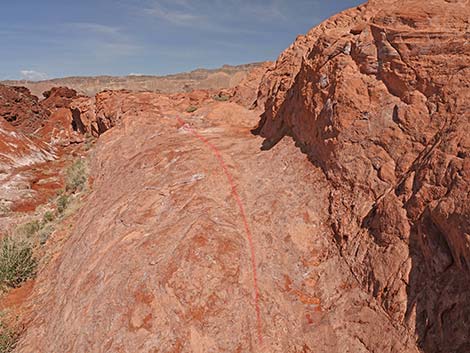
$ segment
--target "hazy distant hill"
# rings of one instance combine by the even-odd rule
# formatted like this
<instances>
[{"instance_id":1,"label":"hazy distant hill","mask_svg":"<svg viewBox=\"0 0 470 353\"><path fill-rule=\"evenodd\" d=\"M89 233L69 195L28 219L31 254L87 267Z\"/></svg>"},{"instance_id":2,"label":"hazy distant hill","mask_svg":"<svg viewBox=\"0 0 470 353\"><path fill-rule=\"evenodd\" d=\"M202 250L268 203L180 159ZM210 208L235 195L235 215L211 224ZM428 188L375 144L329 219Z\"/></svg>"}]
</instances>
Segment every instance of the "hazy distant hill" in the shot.
<instances>
[{"instance_id":1,"label":"hazy distant hill","mask_svg":"<svg viewBox=\"0 0 470 353\"><path fill-rule=\"evenodd\" d=\"M42 92L46 91L55 86L66 86L74 89L83 94L92 95L106 89L120 90L118 89L159 91L167 93L172 93L197 89L215 89L230 88L235 86L244 78L250 70L263 64L262 62L235 66L226 65L217 69L198 69L190 72L163 76L134 75L118 77L110 76L82 77L71 77L54 79L42 81L28 81L24 80L10 81L2 81L5 85L24 86L29 88L34 95L41 96Z\"/></svg>"}]
</instances>

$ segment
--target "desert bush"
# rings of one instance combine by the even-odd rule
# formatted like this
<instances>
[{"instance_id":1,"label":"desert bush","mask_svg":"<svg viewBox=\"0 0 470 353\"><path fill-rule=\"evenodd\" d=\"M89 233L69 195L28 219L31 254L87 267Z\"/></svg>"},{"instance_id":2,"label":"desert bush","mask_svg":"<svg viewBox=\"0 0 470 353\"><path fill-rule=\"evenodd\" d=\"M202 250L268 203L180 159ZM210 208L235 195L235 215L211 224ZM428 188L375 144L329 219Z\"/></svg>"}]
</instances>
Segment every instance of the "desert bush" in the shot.
<instances>
[{"instance_id":1,"label":"desert bush","mask_svg":"<svg viewBox=\"0 0 470 353\"><path fill-rule=\"evenodd\" d=\"M33 255L33 249L31 243L26 240L16 237L15 238L8 236L1 240L0 245L0 286L3 290L9 287L11 288L15 288L19 286L28 279L33 277L36 274L37 262Z\"/></svg>"},{"instance_id":2,"label":"desert bush","mask_svg":"<svg viewBox=\"0 0 470 353\"><path fill-rule=\"evenodd\" d=\"M198 108L195 106L189 106L186 110L187 113L192 113L196 111L197 111Z\"/></svg>"},{"instance_id":3,"label":"desert bush","mask_svg":"<svg viewBox=\"0 0 470 353\"><path fill-rule=\"evenodd\" d=\"M16 346L18 339L18 333L13 329L7 325L4 321L0 321L0 353L9 353L13 351L13 350Z\"/></svg>"},{"instance_id":4,"label":"desert bush","mask_svg":"<svg viewBox=\"0 0 470 353\"><path fill-rule=\"evenodd\" d=\"M39 244L44 245L50 235L55 229L54 221L55 217L54 213L50 211L46 211L43 216L41 221L35 220L29 222L18 226L13 233L16 239L22 239L27 241L35 246ZM61 204L61 210L67 208L68 201L63 201Z\"/></svg>"},{"instance_id":5,"label":"desert bush","mask_svg":"<svg viewBox=\"0 0 470 353\"><path fill-rule=\"evenodd\" d=\"M65 194L63 194L58 197L56 202L57 210L58 214L61 215L64 213L68 206L70 202L70 197Z\"/></svg>"},{"instance_id":6,"label":"desert bush","mask_svg":"<svg viewBox=\"0 0 470 353\"><path fill-rule=\"evenodd\" d=\"M55 219L53 212L49 211L46 211L43 216L42 225L43 223L43 225L51 222L54 221L54 217Z\"/></svg>"},{"instance_id":7,"label":"desert bush","mask_svg":"<svg viewBox=\"0 0 470 353\"><path fill-rule=\"evenodd\" d=\"M32 239L37 233L41 228L41 225L39 221L35 220L21 225L17 227L15 233L16 237L23 239Z\"/></svg>"},{"instance_id":8,"label":"desert bush","mask_svg":"<svg viewBox=\"0 0 470 353\"><path fill-rule=\"evenodd\" d=\"M65 193L65 189L58 189L55 194L56 197L58 197ZM52 201L55 199L51 199L48 201Z\"/></svg>"},{"instance_id":9,"label":"desert bush","mask_svg":"<svg viewBox=\"0 0 470 353\"><path fill-rule=\"evenodd\" d=\"M55 230L55 226L53 223L55 219L55 217L54 213L50 211L46 211L43 216L43 218L41 222L39 231L37 233L37 237L41 245L44 245L49 237L54 231Z\"/></svg>"},{"instance_id":10,"label":"desert bush","mask_svg":"<svg viewBox=\"0 0 470 353\"><path fill-rule=\"evenodd\" d=\"M230 98L230 96L228 95L219 93L219 94L214 96L213 99L220 102L225 102L229 100Z\"/></svg>"},{"instance_id":11,"label":"desert bush","mask_svg":"<svg viewBox=\"0 0 470 353\"><path fill-rule=\"evenodd\" d=\"M66 178L65 182L66 186L66 191L71 192L75 192L83 190L84 186L86 185L87 179L87 173L85 161L81 159L77 159L66 171Z\"/></svg>"}]
</instances>

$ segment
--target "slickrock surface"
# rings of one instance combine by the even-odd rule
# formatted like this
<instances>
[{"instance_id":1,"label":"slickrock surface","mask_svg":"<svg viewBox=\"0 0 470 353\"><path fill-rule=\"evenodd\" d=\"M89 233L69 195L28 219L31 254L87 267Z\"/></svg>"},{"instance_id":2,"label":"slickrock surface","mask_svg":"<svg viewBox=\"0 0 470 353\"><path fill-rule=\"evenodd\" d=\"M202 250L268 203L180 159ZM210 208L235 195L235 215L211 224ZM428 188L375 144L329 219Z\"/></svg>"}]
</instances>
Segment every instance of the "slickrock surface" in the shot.
<instances>
[{"instance_id":1,"label":"slickrock surface","mask_svg":"<svg viewBox=\"0 0 470 353\"><path fill-rule=\"evenodd\" d=\"M15 352L27 353L144 352L204 353L208 352L319 353L470 353L470 136L470 4L468 0L373 1L333 17L297 39L262 76L255 71L232 90L223 91L231 96L228 102L218 102L211 90L172 94L107 90L92 97L65 97L65 107L52 103L54 112L39 134L59 151L81 144L86 134L99 137L90 155L91 190L78 214L73 217L73 228L52 234L46 246L53 248L21 306L21 321L25 328ZM240 198L253 239L253 255L236 193ZM260 337L254 296L258 290L260 314ZM252 262L258 272L255 283Z\"/></svg>"},{"instance_id":2,"label":"slickrock surface","mask_svg":"<svg viewBox=\"0 0 470 353\"><path fill-rule=\"evenodd\" d=\"M402 327L392 325L383 309L352 278L346 263L339 255L328 222L328 196L326 179L295 147L292 141L285 141L270 152L259 151L260 139L253 138L249 130L257 120L257 114L233 103L208 103L192 116L178 112L171 98L152 93L121 93L110 94L102 104L104 115L111 116L114 110L123 112L115 126L101 135L95 150L92 165L93 190L61 252L38 277L31 303L31 319L17 352L322 352L366 352L364 344L382 351L417 352L409 335ZM258 344L250 252L241 216L231 193L231 187L212 149L181 127L177 117L182 117L200 134L216 147L225 161L243 201L253 233L260 294L263 345ZM386 338L371 334L379 329L387 334ZM122 96L116 106L116 95Z\"/></svg>"},{"instance_id":3,"label":"slickrock surface","mask_svg":"<svg viewBox=\"0 0 470 353\"><path fill-rule=\"evenodd\" d=\"M470 43L470 2L433 0L428 1L377 1L337 15L298 39L294 45L282 54L274 69L266 75L260 89L260 96L266 103L266 108L256 132L265 137L264 148L270 148L286 135L292 136L297 144L324 173L330 185L329 202L330 222L339 250L363 288L374 296L393 322L406 325L411 332L415 332L423 352L470 352L470 275L470 210L469 206L470 176Z\"/></svg>"}]
</instances>

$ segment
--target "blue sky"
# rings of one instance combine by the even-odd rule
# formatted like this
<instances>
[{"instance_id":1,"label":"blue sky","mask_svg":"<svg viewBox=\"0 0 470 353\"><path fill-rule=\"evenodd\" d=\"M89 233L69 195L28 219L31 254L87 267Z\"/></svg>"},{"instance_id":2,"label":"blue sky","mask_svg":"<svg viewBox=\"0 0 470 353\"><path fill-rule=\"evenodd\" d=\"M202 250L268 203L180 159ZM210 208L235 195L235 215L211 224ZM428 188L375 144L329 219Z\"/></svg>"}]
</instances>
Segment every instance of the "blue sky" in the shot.
<instances>
[{"instance_id":1,"label":"blue sky","mask_svg":"<svg viewBox=\"0 0 470 353\"><path fill-rule=\"evenodd\" d=\"M334 13L359 4L364 1L353 0L323 1L315 0L63 0L19 0L15 1L2 1L0 13L0 80L25 78L37 79L81 75L167 74L191 70L200 67L212 68L227 64L238 64L275 59L295 38Z\"/></svg>"}]
</instances>

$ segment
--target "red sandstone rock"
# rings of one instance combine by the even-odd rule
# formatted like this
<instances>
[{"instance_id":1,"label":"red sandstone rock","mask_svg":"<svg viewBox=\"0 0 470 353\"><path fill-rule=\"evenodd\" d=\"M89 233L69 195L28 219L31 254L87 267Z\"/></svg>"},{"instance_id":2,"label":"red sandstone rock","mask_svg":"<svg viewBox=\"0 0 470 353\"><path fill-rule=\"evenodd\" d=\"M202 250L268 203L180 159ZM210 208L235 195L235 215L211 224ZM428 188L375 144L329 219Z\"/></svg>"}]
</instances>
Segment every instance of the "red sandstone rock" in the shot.
<instances>
[{"instance_id":1,"label":"red sandstone rock","mask_svg":"<svg viewBox=\"0 0 470 353\"><path fill-rule=\"evenodd\" d=\"M340 250L362 287L373 295L398 327L402 325L415 334L423 352L470 352L470 344L467 334L470 329L469 313L470 211L468 207L469 174L470 90L470 48L468 38L470 7L466 1L419 1L373 2L335 16L311 31L285 52L276 63L276 68L265 76L259 95L266 101L266 108L256 132L267 138L263 148L270 148L286 135L290 135L315 164L321 167L331 185L329 201L330 219Z\"/></svg>"},{"instance_id":2,"label":"red sandstone rock","mask_svg":"<svg viewBox=\"0 0 470 353\"><path fill-rule=\"evenodd\" d=\"M50 145L58 145L64 147L72 144L84 142L85 138L84 133L76 123L73 118L74 112L71 108L57 108L51 115L45 127L39 131L43 139L50 141Z\"/></svg>"},{"instance_id":3,"label":"red sandstone rock","mask_svg":"<svg viewBox=\"0 0 470 353\"><path fill-rule=\"evenodd\" d=\"M28 89L21 87L9 87L0 85L0 204L2 211L0 215L0 236L15 227L18 222L24 222L28 214L34 213L37 207L48 202L63 185L60 175L65 162L59 158L72 152L74 148L64 151L64 147L84 141L84 136L74 130L71 110L66 108L76 94L72 91L65 88L54 89L45 95L49 98L40 102L37 97L31 95Z\"/></svg>"},{"instance_id":4,"label":"red sandstone rock","mask_svg":"<svg viewBox=\"0 0 470 353\"><path fill-rule=\"evenodd\" d=\"M24 87L13 87L5 86L0 84L0 119L7 121L12 126L16 127L20 131L27 133L32 133L39 128L43 126L48 118L49 113L45 108L41 106L37 97L30 94L29 90Z\"/></svg>"},{"instance_id":5,"label":"red sandstone rock","mask_svg":"<svg viewBox=\"0 0 470 353\"><path fill-rule=\"evenodd\" d=\"M43 268L26 303L25 329L16 352L315 352L468 353L469 345L470 171L470 83L468 33L469 6L466 1L384 1L375 1L337 15L297 39L262 79L256 104L266 106L257 130L265 139L263 152L258 150L260 139L248 134L258 114L234 102L217 102L205 91L168 96L150 92L105 91L92 98L74 98L71 111L58 109L57 121L71 121L72 130L100 136L91 163L93 186L70 234L54 234L51 241L60 245ZM242 202L253 237L263 344L258 341L252 260L243 220L233 193L235 188ZM249 103L251 83L234 91L238 103ZM198 134L199 138L180 125L183 117ZM288 134L309 158L310 162L285 138ZM199 108L192 114L183 113L190 104Z\"/></svg>"},{"instance_id":6,"label":"red sandstone rock","mask_svg":"<svg viewBox=\"0 0 470 353\"><path fill-rule=\"evenodd\" d=\"M239 104L249 108L253 107L257 100L257 96L259 89L260 84L262 79L267 71L273 66L273 62L267 62L262 65L251 70L248 74L236 87L231 90L232 91L230 95L232 96L231 101Z\"/></svg>"},{"instance_id":7,"label":"red sandstone rock","mask_svg":"<svg viewBox=\"0 0 470 353\"><path fill-rule=\"evenodd\" d=\"M77 97L77 93L75 90L65 87L54 87L49 90L43 93L45 99L41 101L41 105L52 111L56 109L63 108L68 108L73 100L73 99Z\"/></svg>"},{"instance_id":8,"label":"red sandstone rock","mask_svg":"<svg viewBox=\"0 0 470 353\"><path fill-rule=\"evenodd\" d=\"M56 87L44 93L45 100L39 101L37 97L31 95L28 89L23 87L12 87L0 85L0 116L14 128L14 131L26 133L30 134L35 133L35 137L47 143L54 139L53 143L59 139L63 141L70 140L66 135L70 135L74 129L72 125L72 117L69 106L75 98L78 98L75 91L64 87ZM63 137L58 137L59 130Z\"/></svg>"},{"instance_id":9,"label":"red sandstone rock","mask_svg":"<svg viewBox=\"0 0 470 353\"><path fill-rule=\"evenodd\" d=\"M28 136L18 131L7 122L0 118L0 205L5 209L16 211L19 205L31 200L32 207L44 201L31 186L31 182L34 178L33 166L38 166L54 160L57 152L46 143L34 137ZM11 224L11 220L2 212L0 215L0 235L5 234Z\"/></svg>"},{"instance_id":10,"label":"red sandstone rock","mask_svg":"<svg viewBox=\"0 0 470 353\"><path fill-rule=\"evenodd\" d=\"M328 182L319 170L315 168L287 141L280 144L274 152L258 151L259 139L253 138L249 130L257 118L257 113L234 103L210 100L191 116L178 112L178 100L153 93L107 92L100 99L100 111L110 117L109 122L116 126L100 135L91 165L93 184L92 191L61 251L39 275L29 302L28 326L19 343L18 352L97 352L114 351L135 352L170 351L189 352L321 352L364 351L362 341L378 351L417 352L409 334L394 327L381 307L351 277L347 264L338 253L331 230L327 227L328 215ZM250 248L238 206L232 195L232 187L217 156L224 159L245 208L253 236L260 294L261 331L263 345L258 340ZM178 120L182 117L214 147L209 146L182 127ZM387 334L386 338L371 334L379 329Z\"/></svg>"},{"instance_id":11,"label":"red sandstone rock","mask_svg":"<svg viewBox=\"0 0 470 353\"><path fill-rule=\"evenodd\" d=\"M29 166L34 164L43 162L52 159L53 155L48 145L36 139L25 136L22 132L17 132L15 128L11 127L7 122L0 120L0 169L3 174L14 168Z\"/></svg>"},{"instance_id":12,"label":"red sandstone rock","mask_svg":"<svg viewBox=\"0 0 470 353\"><path fill-rule=\"evenodd\" d=\"M166 110L173 110L183 113L190 107L199 107L206 103L211 102L215 92L200 90L184 93L179 93L167 95L150 92L134 92L122 90L120 91L103 91L92 98L82 97L77 98L72 102L71 107L73 119L73 123L77 131L84 133L89 133L97 137L120 123L123 116L131 114L135 114L145 111L152 113L162 112Z\"/></svg>"}]
</instances>

